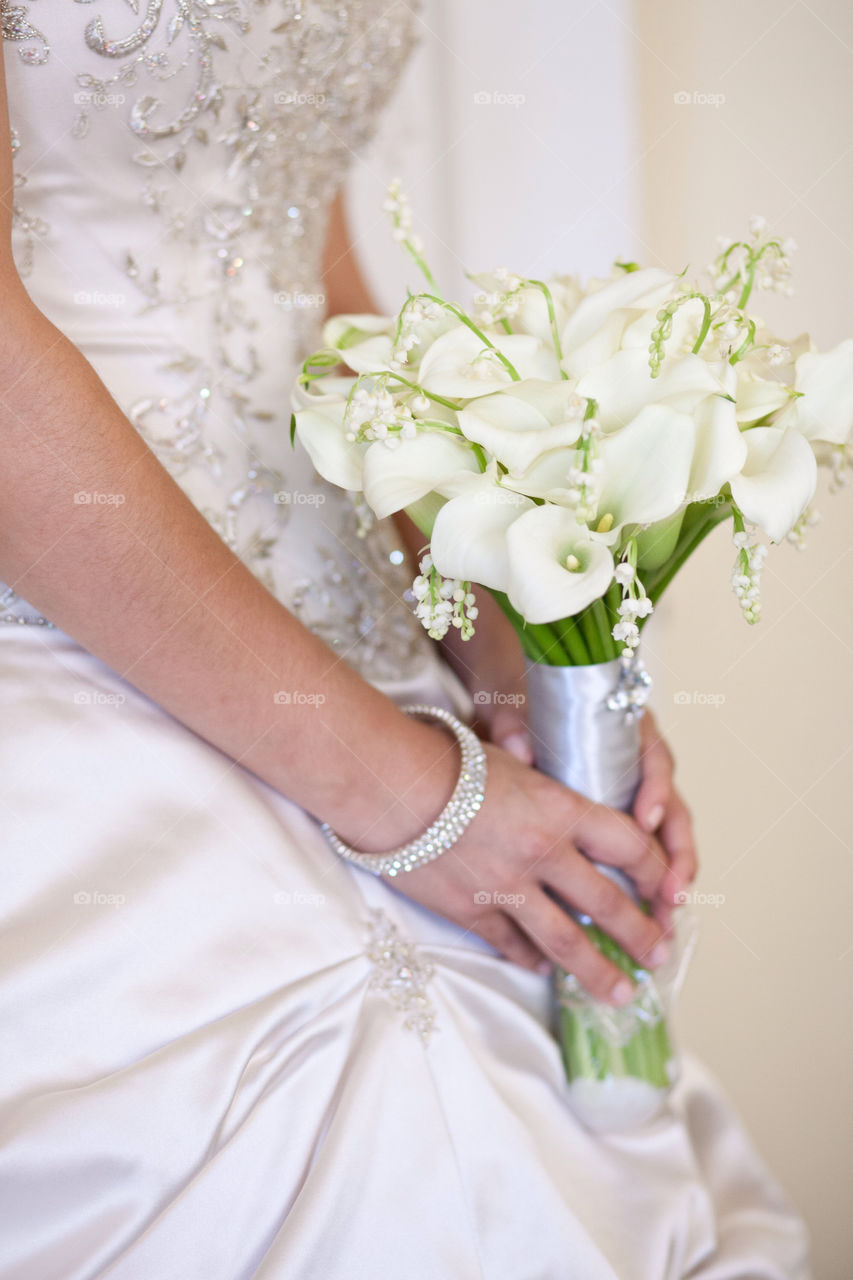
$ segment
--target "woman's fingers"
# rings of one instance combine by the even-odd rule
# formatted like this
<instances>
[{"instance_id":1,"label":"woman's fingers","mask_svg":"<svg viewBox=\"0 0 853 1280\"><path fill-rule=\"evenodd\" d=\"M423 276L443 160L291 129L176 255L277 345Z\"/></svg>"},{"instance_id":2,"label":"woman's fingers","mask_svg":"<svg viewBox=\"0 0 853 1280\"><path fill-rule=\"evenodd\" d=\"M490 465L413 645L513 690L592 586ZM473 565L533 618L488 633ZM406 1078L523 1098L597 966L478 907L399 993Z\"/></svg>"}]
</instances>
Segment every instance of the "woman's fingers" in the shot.
<instances>
[{"instance_id":1,"label":"woman's fingers","mask_svg":"<svg viewBox=\"0 0 853 1280\"><path fill-rule=\"evenodd\" d=\"M571 839L589 858L621 869L632 878L643 898L652 899L658 895L669 867L665 853L655 837L641 829L631 817L602 805L585 802L577 796L578 815L571 831Z\"/></svg>"},{"instance_id":2,"label":"woman's fingers","mask_svg":"<svg viewBox=\"0 0 853 1280\"><path fill-rule=\"evenodd\" d=\"M641 781L634 801L633 812L640 826L651 833L657 831L664 817L673 793L674 762L671 752L659 734L656 723L650 712L646 711L641 721Z\"/></svg>"},{"instance_id":3,"label":"woman's fingers","mask_svg":"<svg viewBox=\"0 0 853 1280\"><path fill-rule=\"evenodd\" d=\"M579 854L559 855L542 867L542 879L569 905L586 914L644 967L654 968L668 958L668 947L664 939L661 924L654 918L646 915L612 879Z\"/></svg>"},{"instance_id":4,"label":"woman's fingers","mask_svg":"<svg viewBox=\"0 0 853 1280\"><path fill-rule=\"evenodd\" d=\"M669 858L669 872L664 882L662 894L666 902L673 903L680 901L679 895L683 893L696 876L697 860L690 813L678 794L674 793L660 829L660 836Z\"/></svg>"},{"instance_id":5,"label":"woman's fingers","mask_svg":"<svg viewBox=\"0 0 853 1280\"><path fill-rule=\"evenodd\" d=\"M518 707L508 704L500 704L494 708L489 727L491 740L527 765L532 765L534 758L532 740L524 717Z\"/></svg>"},{"instance_id":6,"label":"woman's fingers","mask_svg":"<svg viewBox=\"0 0 853 1280\"><path fill-rule=\"evenodd\" d=\"M514 921L500 911L496 911L482 917L477 921L474 931L493 946L508 959L527 969L543 972L550 970L551 964L542 951L534 942Z\"/></svg>"},{"instance_id":7,"label":"woman's fingers","mask_svg":"<svg viewBox=\"0 0 853 1280\"><path fill-rule=\"evenodd\" d=\"M518 924L548 959L574 975L587 991L594 997L618 1005L627 1003L633 996L633 984L621 970L604 957L587 937L582 928L540 888L533 888L526 894L524 903L518 908Z\"/></svg>"}]
</instances>

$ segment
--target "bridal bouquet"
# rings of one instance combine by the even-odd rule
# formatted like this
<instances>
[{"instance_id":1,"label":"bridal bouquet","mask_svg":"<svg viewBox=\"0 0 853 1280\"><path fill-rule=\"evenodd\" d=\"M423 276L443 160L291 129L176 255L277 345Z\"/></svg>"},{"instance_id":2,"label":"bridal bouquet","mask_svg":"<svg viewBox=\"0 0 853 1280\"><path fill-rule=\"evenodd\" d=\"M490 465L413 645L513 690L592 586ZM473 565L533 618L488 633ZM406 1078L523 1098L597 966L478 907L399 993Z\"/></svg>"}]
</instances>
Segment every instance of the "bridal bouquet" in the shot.
<instances>
[{"instance_id":1,"label":"bridal bouquet","mask_svg":"<svg viewBox=\"0 0 853 1280\"><path fill-rule=\"evenodd\" d=\"M325 479L359 495L378 518L406 510L429 542L412 589L416 611L431 636L439 639L453 626L469 637L477 618L474 585L490 590L513 623L529 661L530 711L540 766L594 798L629 808L639 773L638 718L650 683L636 657L641 632L666 586L714 526L731 520L734 544L733 590L747 623L760 619L759 579L768 543L803 543L820 463L832 468L834 486L844 482L853 417L853 339L821 354L806 335L785 343L749 308L755 287L789 293L791 241L779 240L755 217L745 239L723 242L705 280L617 261L609 278L582 283L567 274L540 281L504 270L472 276L477 293L467 309L442 296L423 257L405 195L392 183L386 205L397 238L422 270L427 287L408 296L394 318L347 314L327 321L323 348L305 360L296 391L292 429ZM621 1128L654 1113L675 1075L662 986L587 918L579 917L595 943L635 981L636 999L623 1011L593 1002L569 974L556 976L565 1062L576 1103L586 1121L599 1128ZM580 710L585 713L583 753L599 752L593 777L568 732Z\"/></svg>"}]
</instances>

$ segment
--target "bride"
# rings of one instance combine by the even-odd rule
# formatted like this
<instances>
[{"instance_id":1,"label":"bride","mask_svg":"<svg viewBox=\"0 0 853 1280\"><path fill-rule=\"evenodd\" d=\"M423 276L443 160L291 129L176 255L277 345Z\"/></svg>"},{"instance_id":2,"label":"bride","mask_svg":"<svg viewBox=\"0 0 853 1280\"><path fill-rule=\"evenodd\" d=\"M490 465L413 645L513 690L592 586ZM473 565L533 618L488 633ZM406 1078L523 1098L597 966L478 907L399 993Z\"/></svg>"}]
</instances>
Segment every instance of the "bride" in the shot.
<instances>
[{"instance_id":1,"label":"bride","mask_svg":"<svg viewBox=\"0 0 853 1280\"><path fill-rule=\"evenodd\" d=\"M652 967L664 961L676 894L695 874L688 815L672 784L670 755L647 717L644 776L632 819L592 804L534 771L521 717L484 693L517 689L524 676L515 638L496 612L468 646L434 646L401 598L412 574L410 529L382 524L366 533L349 498L326 485L289 441L289 390L301 357L317 345L322 312L367 309L337 196L351 154L370 134L413 41L413 9L378 0L79 0L47 5L1 0L7 94L0 93L0 388L4 497L0 531L3 862L2 1280L367 1280L564 1280L751 1280L807 1276L803 1230L712 1081L689 1059L666 1115L641 1130L608 1140L586 1132L570 1113L558 1047L549 1030L549 966L563 964L604 1000L625 1001L624 981L545 891L552 888ZM461 769L454 738L472 714L475 691L488 770L484 802L445 855L391 879L375 877L337 854L319 823L360 851L408 846L444 811ZM591 867L584 854L628 870L655 909L647 917ZM401 711L410 703L444 710L447 723Z\"/></svg>"}]
</instances>

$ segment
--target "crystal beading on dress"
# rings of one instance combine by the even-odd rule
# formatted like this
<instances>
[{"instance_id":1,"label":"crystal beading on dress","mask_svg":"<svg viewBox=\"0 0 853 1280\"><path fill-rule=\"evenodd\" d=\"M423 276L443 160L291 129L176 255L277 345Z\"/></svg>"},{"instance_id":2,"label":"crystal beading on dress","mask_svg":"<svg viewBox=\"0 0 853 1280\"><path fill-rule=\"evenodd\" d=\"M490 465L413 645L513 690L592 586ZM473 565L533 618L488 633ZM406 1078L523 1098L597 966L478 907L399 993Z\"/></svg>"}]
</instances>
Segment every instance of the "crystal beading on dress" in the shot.
<instances>
[{"instance_id":1,"label":"crystal beading on dress","mask_svg":"<svg viewBox=\"0 0 853 1280\"><path fill-rule=\"evenodd\" d=\"M16 171L13 240L17 264L37 305L86 353L134 425L218 533L261 581L371 680L399 678L423 660L424 644L402 598L409 581L391 525L365 530L350 498L326 486L288 439L290 384L299 360L318 344L324 304L322 259L329 209L353 156L367 141L414 40L413 7L381 0L289 0L273 5L267 0L97 0L71 0L47 10L0 0L3 35L16 55L7 59ZM47 92L68 153L67 199L40 185L40 156L58 137L39 135L26 106ZM109 224L96 270L83 280L75 272L75 239L97 222ZM47 622L10 589L0 586L0 618L14 622ZM122 339L133 344L133 360L121 358Z\"/></svg>"}]
</instances>

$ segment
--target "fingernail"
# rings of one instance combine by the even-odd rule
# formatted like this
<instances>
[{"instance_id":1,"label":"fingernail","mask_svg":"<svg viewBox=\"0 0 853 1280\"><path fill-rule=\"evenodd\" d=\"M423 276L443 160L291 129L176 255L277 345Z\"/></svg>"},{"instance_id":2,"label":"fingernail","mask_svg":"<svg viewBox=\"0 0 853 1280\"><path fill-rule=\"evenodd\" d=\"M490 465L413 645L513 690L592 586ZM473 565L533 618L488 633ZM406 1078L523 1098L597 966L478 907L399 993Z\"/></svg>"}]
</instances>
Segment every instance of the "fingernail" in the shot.
<instances>
[{"instance_id":1,"label":"fingernail","mask_svg":"<svg viewBox=\"0 0 853 1280\"><path fill-rule=\"evenodd\" d=\"M647 816L646 821L646 828L651 832L655 831L660 824L664 816L664 807L659 804L654 806Z\"/></svg>"},{"instance_id":2,"label":"fingernail","mask_svg":"<svg viewBox=\"0 0 853 1280\"><path fill-rule=\"evenodd\" d=\"M548 961L543 959L536 967L536 972L545 976L551 975L554 966Z\"/></svg>"},{"instance_id":3,"label":"fingernail","mask_svg":"<svg viewBox=\"0 0 853 1280\"><path fill-rule=\"evenodd\" d=\"M613 1003L621 1006L626 1004L633 998L633 987L629 980L623 979L616 983L611 992L611 999Z\"/></svg>"},{"instance_id":4,"label":"fingernail","mask_svg":"<svg viewBox=\"0 0 853 1280\"><path fill-rule=\"evenodd\" d=\"M649 956L649 962L650 967L657 967L663 964L668 960L670 953L669 943L661 939L654 947Z\"/></svg>"},{"instance_id":5,"label":"fingernail","mask_svg":"<svg viewBox=\"0 0 853 1280\"><path fill-rule=\"evenodd\" d=\"M527 764L532 758L532 751L529 740L526 735L520 732L516 732L509 735L504 739L502 744L505 750Z\"/></svg>"}]
</instances>

